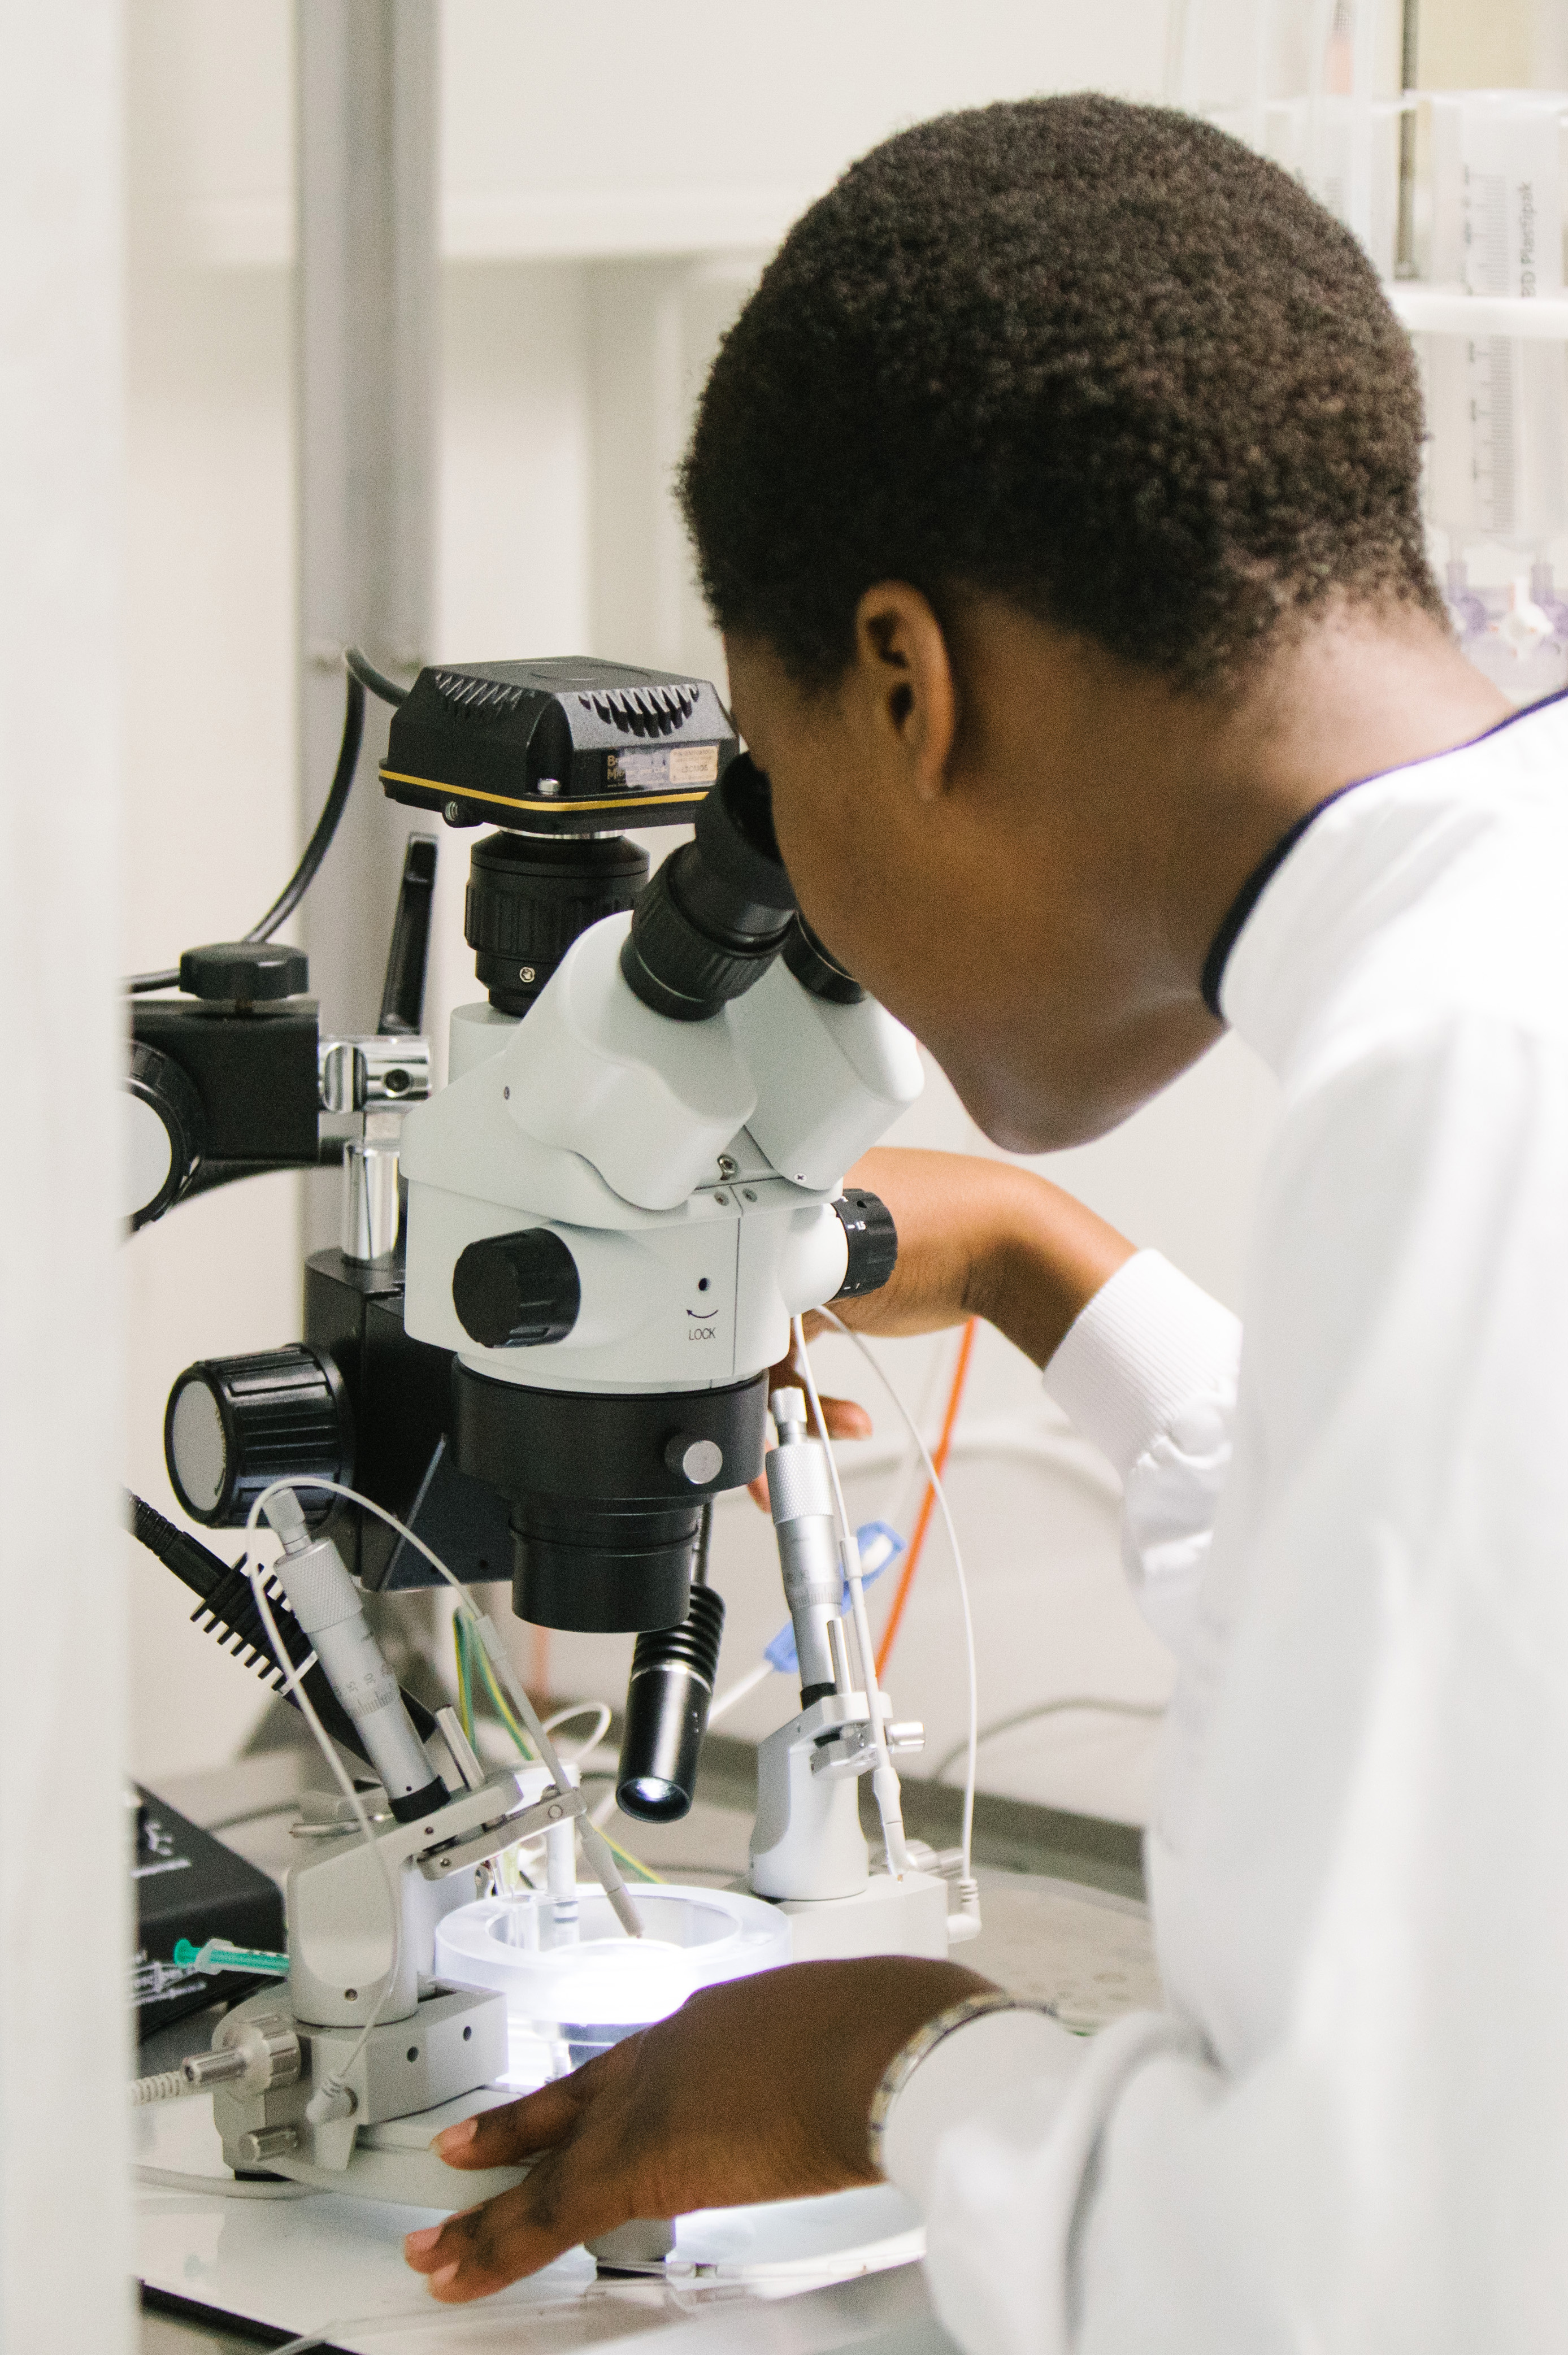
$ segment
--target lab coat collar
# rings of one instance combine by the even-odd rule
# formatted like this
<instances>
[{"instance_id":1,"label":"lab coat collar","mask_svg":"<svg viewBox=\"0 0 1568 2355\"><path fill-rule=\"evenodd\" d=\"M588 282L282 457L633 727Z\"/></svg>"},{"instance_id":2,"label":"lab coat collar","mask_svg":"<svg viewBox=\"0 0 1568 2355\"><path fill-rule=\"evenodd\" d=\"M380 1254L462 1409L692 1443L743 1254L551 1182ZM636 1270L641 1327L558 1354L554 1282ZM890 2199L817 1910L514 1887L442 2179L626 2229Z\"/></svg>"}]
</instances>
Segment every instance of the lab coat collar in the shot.
<instances>
[{"instance_id":1,"label":"lab coat collar","mask_svg":"<svg viewBox=\"0 0 1568 2355\"><path fill-rule=\"evenodd\" d=\"M1264 884L1231 950L1217 988L1221 1016L1281 1077L1305 1029L1364 943L1432 888L1435 875L1497 820L1504 806L1550 787L1559 798L1568 752L1567 690L1513 714L1467 743L1339 790L1313 815Z\"/></svg>"}]
</instances>

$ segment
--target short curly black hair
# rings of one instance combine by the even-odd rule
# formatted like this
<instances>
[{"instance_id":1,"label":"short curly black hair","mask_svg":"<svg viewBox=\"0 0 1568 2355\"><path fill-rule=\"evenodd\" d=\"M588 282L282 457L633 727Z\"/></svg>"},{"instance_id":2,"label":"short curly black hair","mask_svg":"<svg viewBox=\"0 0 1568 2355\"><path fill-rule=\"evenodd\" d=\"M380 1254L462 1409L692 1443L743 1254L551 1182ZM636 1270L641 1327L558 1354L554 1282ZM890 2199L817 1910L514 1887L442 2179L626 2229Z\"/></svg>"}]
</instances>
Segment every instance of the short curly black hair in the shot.
<instances>
[{"instance_id":1,"label":"short curly black hair","mask_svg":"<svg viewBox=\"0 0 1568 2355\"><path fill-rule=\"evenodd\" d=\"M1424 549L1419 505L1422 408L1413 350L1355 239L1285 173L1221 131L1176 112L1083 94L999 104L932 120L891 138L858 163L795 224L722 344L702 396L678 486L708 601L721 628L763 640L803 687L830 684L849 660L859 597L878 579L902 579L941 601L966 588L1002 593L1039 617L1200 692L1231 683L1282 626L1333 595L1444 611Z\"/></svg>"}]
</instances>

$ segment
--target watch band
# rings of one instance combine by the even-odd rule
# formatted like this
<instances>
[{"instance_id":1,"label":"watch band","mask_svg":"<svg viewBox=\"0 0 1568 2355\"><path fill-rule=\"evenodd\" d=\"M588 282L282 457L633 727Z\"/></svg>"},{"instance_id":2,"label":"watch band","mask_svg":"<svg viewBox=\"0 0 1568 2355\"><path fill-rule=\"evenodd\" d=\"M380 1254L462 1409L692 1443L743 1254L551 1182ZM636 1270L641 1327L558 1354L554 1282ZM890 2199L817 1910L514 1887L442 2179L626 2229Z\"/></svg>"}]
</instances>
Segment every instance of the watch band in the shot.
<instances>
[{"instance_id":1,"label":"watch band","mask_svg":"<svg viewBox=\"0 0 1568 2355\"><path fill-rule=\"evenodd\" d=\"M915 2031L893 2057L881 2076L871 2103L868 2125L868 2142L871 2164L880 2177L883 2173L883 2138L892 2105L916 2069L946 2037L973 2019L998 2010L1034 2011L1054 2016L1050 2004L1019 1998L994 1987L973 1994L950 2006Z\"/></svg>"}]
</instances>

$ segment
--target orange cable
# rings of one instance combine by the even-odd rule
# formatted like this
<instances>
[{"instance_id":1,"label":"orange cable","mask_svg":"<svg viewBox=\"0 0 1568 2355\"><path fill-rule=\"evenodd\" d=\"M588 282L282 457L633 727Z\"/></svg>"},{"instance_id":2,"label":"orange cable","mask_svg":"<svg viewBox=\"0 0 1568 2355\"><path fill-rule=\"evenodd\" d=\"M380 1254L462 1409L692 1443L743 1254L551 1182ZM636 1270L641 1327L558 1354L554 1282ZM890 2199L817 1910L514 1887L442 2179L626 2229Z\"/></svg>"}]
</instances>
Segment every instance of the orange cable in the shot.
<instances>
[{"instance_id":1,"label":"orange cable","mask_svg":"<svg viewBox=\"0 0 1568 2355\"><path fill-rule=\"evenodd\" d=\"M531 1629L529 1684L531 1698L548 1702L552 1698L550 1679L550 1650L549 1629L535 1625Z\"/></svg>"},{"instance_id":2,"label":"orange cable","mask_svg":"<svg viewBox=\"0 0 1568 2355\"><path fill-rule=\"evenodd\" d=\"M908 1553L874 1664L879 1683L882 1678L897 1636L935 1504L935 1485L928 1479ZM972 1317L965 1327L941 1433L933 1458L938 1478L944 1471L980 1320Z\"/></svg>"}]
</instances>

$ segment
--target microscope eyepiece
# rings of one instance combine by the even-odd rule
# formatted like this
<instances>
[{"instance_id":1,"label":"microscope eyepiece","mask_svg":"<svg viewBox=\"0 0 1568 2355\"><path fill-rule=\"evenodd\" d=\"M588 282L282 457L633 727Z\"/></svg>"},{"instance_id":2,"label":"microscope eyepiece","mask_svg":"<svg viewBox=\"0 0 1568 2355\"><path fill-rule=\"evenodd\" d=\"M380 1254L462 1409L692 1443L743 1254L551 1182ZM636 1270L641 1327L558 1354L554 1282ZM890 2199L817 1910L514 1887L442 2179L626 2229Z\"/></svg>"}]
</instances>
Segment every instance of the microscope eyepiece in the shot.
<instances>
[{"instance_id":1,"label":"microscope eyepiece","mask_svg":"<svg viewBox=\"0 0 1568 2355\"><path fill-rule=\"evenodd\" d=\"M622 973L635 996L655 1011L676 1020L703 1021L753 986L784 945L795 922L795 897L774 838L768 779L743 753L733 760L697 813L694 839L664 863L638 900L622 957Z\"/></svg>"}]
</instances>

